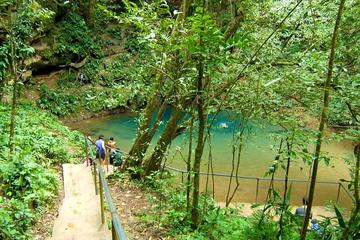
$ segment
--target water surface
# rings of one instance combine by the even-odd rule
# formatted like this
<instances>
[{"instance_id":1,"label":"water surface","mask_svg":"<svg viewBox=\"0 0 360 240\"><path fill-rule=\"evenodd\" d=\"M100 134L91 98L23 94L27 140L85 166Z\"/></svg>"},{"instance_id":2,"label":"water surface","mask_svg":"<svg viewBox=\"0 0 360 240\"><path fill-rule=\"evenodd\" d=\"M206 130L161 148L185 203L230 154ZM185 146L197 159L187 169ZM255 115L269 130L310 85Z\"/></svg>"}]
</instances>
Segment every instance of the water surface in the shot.
<instances>
[{"instance_id":1,"label":"water surface","mask_svg":"<svg viewBox=\"0 0 360 240\"><path fill-rule=\"evenodd\" d=\"M265 173L274 160L276 153L275 148L279 143L274 141L273 137L281 128L259 122L251 124L251 134L246 138L241 159L239 175L247 176L264 177ZM96 137L100 134L105 135L105 138L114 137L118 147L125 151L129 151L136 134L137 124L137 120L135 115L131 113L122 114L86 120L70 124L70 126L92 136ZM227 113L220 113L214 121L214 128L212 131L211 139L213 166L214 172L219 173L230 173L232 166L232 153L231 149L233 120L230 119ZM318 180L325 180L336 181L342 178L348 178L348 168L342 159L352 153L351 144L333 142L325 144L323 150L329 153L331 160L330 167L321 162L319 167ZM256 198L256 189L258 188L258 200L262 201L265 199L269 182L267 181L260 181L257 187L256 180L241 180L240 185L235 196L234 201L240 201L253 202ZM167 156L167 165L182 169L186 169L186 163L182 160L187 158L188 150L188 134L185 133L176 138L173 142ZM329 200L336 201L337 197L338 185L318 184L315 199L315 204L323 205ZM218 201L225 201L226 194L229 182L229 178L219 177L214 177L215 197ZM309 180L309 167L305 166L301 161L293 161L290 173L290 178ZM292 202L295 204L300 204L302 198L307 192L309 184L305 183L294 183L292 186ZM209 146L208 143L204 150L203 159L201 165L201 171L206 172L208 167ZM339 201L344 205L348 205L350 201L343 190L340 192ZM275 177L284 178L284 170L280 170ZM204 190L205 188L206 177L202 177L201 184ZM166 122L170 116L169 111L165 114L163 121ZM149 149L153 148L156 143L158 132ZM212 192L212 179L210 179L208 187L210 192ZM281 191L283 183L279 182L275 186ZM223 123L227 124L229 128L220 128ZM159 129L160 133L164 126L162 124Z\"/></svg>"}]
</instances>

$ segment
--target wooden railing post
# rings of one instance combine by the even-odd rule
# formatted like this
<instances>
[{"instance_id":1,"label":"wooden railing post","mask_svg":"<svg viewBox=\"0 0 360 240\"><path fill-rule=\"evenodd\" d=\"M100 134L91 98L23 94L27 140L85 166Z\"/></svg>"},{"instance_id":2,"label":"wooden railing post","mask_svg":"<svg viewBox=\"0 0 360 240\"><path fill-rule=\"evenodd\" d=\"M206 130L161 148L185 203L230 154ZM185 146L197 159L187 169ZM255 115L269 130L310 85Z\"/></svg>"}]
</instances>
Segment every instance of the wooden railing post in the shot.
<instances>
[{"instance_id":1,"label":"wooden railing post","mask_svg":"<svg viewBox=\"0 0 360 240\"><path fill-rule=\"evenodd\" d=\"M112 221L112 229L111 227L112 233L112 240L118 240L116 234L113 219Z\"/></svg>"},{"instance_id":2,"label":"wooden railing post","mask_svg":"<svg viewBox=\"0 0 360 240\"><path fill-rule=\"evenodd\" d=\"M64 175L64 168L63 164L64 164L63 160L61 160L61 171L62 185L64 192L64 196L65 194L65 183L64 180L65 182Z\"/></svg>"},{"instance_id":3,"label":"wooden railing post","mask_svg":"<svg viewBox=\"0 0 360 240\"><path fill-rule=\"evenodd\" d=\"M259 185L259 178L257 178L256 181L256 201L254 202L258 203L258 199Z\"/></svg>"},{"instance_id":4,"label":"wooden railing post","mask_svg":"<svg viewBox=\"0 0 360 240\"><path fill-rule=\"evenodd\" d=\"M93 167L94 165L93 169L94 181L95 190L95 194L98 195L97 180L96 165L95 159L93 162Z\"/></svg>"},{"instance_id":5,"label":"wooden railing post","mask_svg":"<svg viewBox=\"0 0 360 240\"><path fill-rule=\"evenodd\" d=\"M86 165L89 166L89 151L87 142L88 136L86 136L85 143L86 158Z\"/></svg>"},{"instance_id":6,"label":"wooden railing post","mask_svg":"<svg viewBox=\"0 0 360 240\"><path fill-rule=\"evenodd\" d=\"M338 204L340 195L341 188L341 184L339 181L337 193L336 204Z\"/></svg>"},{"instance_id":7,"label":"wooden railing post","mask_svg":"<svg viewBox=\"0 0 360 240\"><path fill-rule=\"evenodd\" d=\"M99 193L100 197L100 202L101 218L103 225L105 221L104 214L104 206L103 191L102 180L100 174L100 170L99 172L99 181L100 195Z\"/></svg>"}]
</instances>

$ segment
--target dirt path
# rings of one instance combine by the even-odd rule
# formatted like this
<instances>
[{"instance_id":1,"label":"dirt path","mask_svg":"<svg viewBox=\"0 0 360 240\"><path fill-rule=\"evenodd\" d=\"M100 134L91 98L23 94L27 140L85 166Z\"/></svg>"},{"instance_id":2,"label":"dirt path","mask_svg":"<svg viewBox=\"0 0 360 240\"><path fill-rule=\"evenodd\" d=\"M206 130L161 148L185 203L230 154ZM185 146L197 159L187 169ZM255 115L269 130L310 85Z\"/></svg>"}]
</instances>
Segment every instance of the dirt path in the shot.
<instances>
[{"instance_id":1,"label":"dirt path","mask_svg":"<svg viewBox=\"0 0 360 240\"><path fill-rule=\"evenodd\" d=\"M136 184L132 184L127 180L120 181L114 179L110 179L109 184L115 204L123 225L126 233L129 240L171 240L172 238L163 236L167 235L157 226L159 224L154 224L150 226L144 223L140 218L144 213L149 211L151 207L151 203L146 199L146 195L145 191L139 188Z\"/></svg>"},{"instance_id":2,"label":"dirt path","mask_svg":"<svg viewBox=\"0 0 360 240\"><path fill-rule=\"evenodd\" d=\"M95 195L94 185L90 167L86 167L86 164L64 164L64 188L65 196L59 211L59 215L54 224L52 239L55 240L100 240L111 239L111 233L108 229L107 224L101 224L100 209L100 202L99 197Z\"/></svg>"}]
</instances>

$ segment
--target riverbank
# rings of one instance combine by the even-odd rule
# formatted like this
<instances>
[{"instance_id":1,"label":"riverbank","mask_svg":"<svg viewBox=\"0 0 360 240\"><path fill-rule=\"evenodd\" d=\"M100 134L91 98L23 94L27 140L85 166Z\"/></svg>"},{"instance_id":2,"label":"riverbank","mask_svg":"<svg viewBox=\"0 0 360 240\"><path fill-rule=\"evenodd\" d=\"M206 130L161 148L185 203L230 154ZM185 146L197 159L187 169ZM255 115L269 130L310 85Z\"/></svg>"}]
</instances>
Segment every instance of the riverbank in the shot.
<instances>
[{"instance_id":1,"label":"riverbank","mask_svg":"<svg viewBox=\"0 0 360 240\"><path fill-rule=\"evenodd\" d=\"M61 117L59 117L59 119L64 125L68 125L69 123L70 127L72 123L75 123L81 121L95 119L105 117L132 112L131 108L121 106L121 107L116 108L111 110L103 111L96 112L84 111L83 112L67 116Z\"/></svg>"}]
</instances>

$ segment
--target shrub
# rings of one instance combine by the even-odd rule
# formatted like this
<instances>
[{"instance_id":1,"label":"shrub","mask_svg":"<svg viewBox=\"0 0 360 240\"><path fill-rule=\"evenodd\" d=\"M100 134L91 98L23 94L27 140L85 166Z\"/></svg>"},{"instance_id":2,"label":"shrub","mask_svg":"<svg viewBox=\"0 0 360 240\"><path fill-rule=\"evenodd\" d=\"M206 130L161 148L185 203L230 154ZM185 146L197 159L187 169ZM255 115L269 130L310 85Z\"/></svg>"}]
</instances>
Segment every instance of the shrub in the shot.
<instances>
[{"instance_id":1,"label":"shrub","mask_svg":"<svg viewBox=\"0 0 360 240\"><path fill-rule=\"evenodd\" d=\"M45 209L51 205L53 200L57 193L58 183L57 173L50 167L55 164L77 158L81 155L82 137L79 133L70 131L69 129L61 125L51 114L34 109L30 104L23 103L18 105L16 118L15 139L16 150L13 156L9 159L8 148L8 121L10 113L10 106L0 104L0 239L32 239L28 231L32 225L33 221L42 214Z\"/></svg>"},{"instance_id":2,"label":"shrub","mask_svg":"<svg viewBox=\"0 0 360 240\"><path fill-rule=\"evenodd\" d=\"M75 112L78 111L77 102L77 97L71 94L66 93L62 91L50 90L44 85L42 85L40 93L40 97L38 101L38 104L40 108L48 110L52 113L58 116L65 116Z\"/></svg>"},{"instance_id":3,"label":"shrub","mask_svg":"<svg viewBox=\"0 0 360 240\"><path fill-rule=\"evenodd\" d=\"M68 62L79 60L79 58L84 58L89 55L97 57L101 57L103 54L100 45L93 41L91 33L87 27L85 20L80 16L74 13L66 15L65 19L59 23L59 30L55 38L57 39L52 49L52 54L60 56L66 56L65 62L70 63Z\"/></svg>"}]
</instances>

